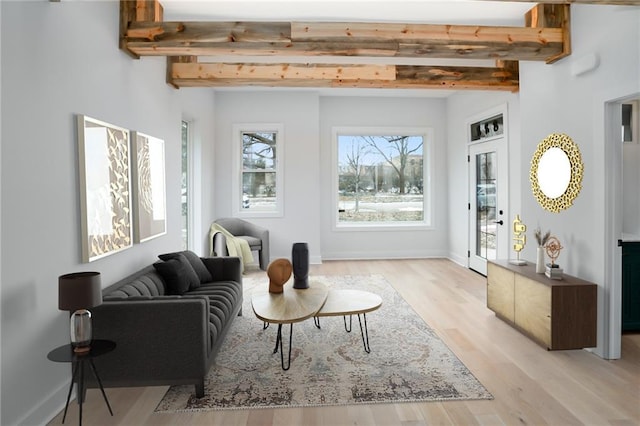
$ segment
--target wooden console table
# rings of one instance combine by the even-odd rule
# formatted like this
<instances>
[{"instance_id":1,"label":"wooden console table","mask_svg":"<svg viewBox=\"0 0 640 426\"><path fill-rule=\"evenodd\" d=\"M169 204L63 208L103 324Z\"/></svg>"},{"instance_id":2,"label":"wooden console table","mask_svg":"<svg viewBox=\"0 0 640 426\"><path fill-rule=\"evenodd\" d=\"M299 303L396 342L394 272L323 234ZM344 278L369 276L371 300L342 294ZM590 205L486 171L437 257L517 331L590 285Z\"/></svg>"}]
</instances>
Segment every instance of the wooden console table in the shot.
<instances>
[{"instance_id":1,"label":"wooden console table","mask_svg":"<svg viewBox=\"0 0 640 426\"><path fill-rule=\"evenodd\" d=\"M597 346L597 285L564 273L563 280L553 280L535 272L535 267L532 263L522 266L511 265L507 260L487 261L487 305L497 316L549 350L579 349Z\"/></svg>"}]
</instances>

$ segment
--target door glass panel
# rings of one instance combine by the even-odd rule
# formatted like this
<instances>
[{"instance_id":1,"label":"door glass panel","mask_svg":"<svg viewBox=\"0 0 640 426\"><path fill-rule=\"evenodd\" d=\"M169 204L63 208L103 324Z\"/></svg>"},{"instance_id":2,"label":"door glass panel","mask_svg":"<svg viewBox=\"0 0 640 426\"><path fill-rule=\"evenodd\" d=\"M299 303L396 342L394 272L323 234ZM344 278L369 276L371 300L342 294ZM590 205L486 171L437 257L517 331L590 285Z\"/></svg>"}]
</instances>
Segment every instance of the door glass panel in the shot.
<instances>
[{"instance_id":1,"label":"door glass panel","mask_svg":"<svg viewBox=\"0 0 640 426\"><path fill-rule=\"evenodd\" d=\"M476 167L476 231L475 229L476 237L476 255L485 259L496 259L496 236L497 232L496 215L496 189L497 173L496 152L488 152L475 155Z\"/></svg>"}]
</instances>

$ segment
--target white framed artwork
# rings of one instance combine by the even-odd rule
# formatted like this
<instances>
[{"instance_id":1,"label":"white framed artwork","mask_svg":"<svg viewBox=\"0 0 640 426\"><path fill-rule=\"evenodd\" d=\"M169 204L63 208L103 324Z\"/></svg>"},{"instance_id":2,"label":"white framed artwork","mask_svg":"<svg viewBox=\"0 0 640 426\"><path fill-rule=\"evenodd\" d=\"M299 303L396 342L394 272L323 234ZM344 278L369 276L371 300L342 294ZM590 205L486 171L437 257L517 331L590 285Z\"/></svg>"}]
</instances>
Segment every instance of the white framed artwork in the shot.
<instances>
[{"instance_id":1,"label":"white framed artwork","mask_svg":"<svg viewBox=\"0 0 640 426\"><path fill-rule=\"evenodd\" d=\"M163 140L138 132L133 131L132 135L133 171L132 178L134 201L134 242L138 243L150 240L159 236L166 234L166 194L165 171L165 149Z\"/></svg>"},{"instance_id":2,"label":"white framed artwork","mask_svg":"<svg viewBox=\"0 0 640 426\"><path fill-rule=\"evenodd\" d=\"M129 130L80 114L76 116L77 122L82 242L82 262L90 262L128 248L132 246L132 233Z\"/></svg>"}]
</instances>

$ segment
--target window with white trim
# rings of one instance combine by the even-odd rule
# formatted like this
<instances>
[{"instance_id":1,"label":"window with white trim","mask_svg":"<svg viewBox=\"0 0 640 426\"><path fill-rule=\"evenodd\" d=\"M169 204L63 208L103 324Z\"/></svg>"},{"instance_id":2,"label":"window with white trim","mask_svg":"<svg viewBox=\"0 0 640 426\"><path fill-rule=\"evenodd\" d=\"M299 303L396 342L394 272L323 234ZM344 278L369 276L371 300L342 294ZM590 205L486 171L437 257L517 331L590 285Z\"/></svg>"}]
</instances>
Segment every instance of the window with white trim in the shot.
<instances>
[{"instance_id":1,"label":"window with white trim","mask_svg":"<svg viewBox=\"0 0 640 426\"><path fill-rule=\"evenodd\" d=\"M237 155L236 167L237 171L234 194L234 211L240 216L281 216L283 201L281 165L282 161L282 154L283 126L278 124L247 124L241 125L234 125L235 144Z\"/></svg>"},{"instance_id":2,"label":"window with white trim","mask_svg":"<svg viewBox=\"0 0 640 426\"><path fill-rule=\"evenodd\" d=\"M352 228L373 227L377 228L400 227L431 227L430 182L430 150L433 130L425 128L336 128L334 132L335 159L336 171L335 175L336 201L336 227L341 228Z\"/></svg>"},{"instance_id":3,"label":"window with white trim","mask_svg":"<svg viewBox=\"0 0 640 426\"><path fill-rule=\"evenodd\" d=\"M181 226L182 248L186 250L190 248L189 242L190 218L190 187L189 183L190 179L190 165L189 159L191 150L190 147L190 123L182 119L181 126L181 204Z\"/></svg>"}]
</instances>

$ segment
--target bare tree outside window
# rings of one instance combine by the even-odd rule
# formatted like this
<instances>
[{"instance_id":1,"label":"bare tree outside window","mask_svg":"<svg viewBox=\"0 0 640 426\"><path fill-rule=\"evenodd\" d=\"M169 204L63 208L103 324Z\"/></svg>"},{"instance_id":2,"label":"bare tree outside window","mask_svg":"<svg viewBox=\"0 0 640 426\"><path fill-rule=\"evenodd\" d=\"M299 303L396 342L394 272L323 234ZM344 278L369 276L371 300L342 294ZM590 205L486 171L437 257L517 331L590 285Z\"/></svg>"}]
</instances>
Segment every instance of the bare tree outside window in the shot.
<instances>
[{"instance_id":1,"label":"bare tree outside window","mask_svg":"<svg viewBox=\"0 0 640 426\"><path fill-rule=\"evenodd\" d=\"M261 211L267 211L275 209L276 201L276 146L277 132L242 132L242 210Z\"/></svg>"},{"instance_id":2,"label":"bare tree outside window","mask_svg":"<svg viewBox=\"0 0 640 426\"><path fill-rule=\"evenodd\" d=\"M381 135L338 135L338 198L339 202L338 223L375 223L382 222L425 223L424 175L424 138L420 135Z\"/></svg>"}]
</instances>

